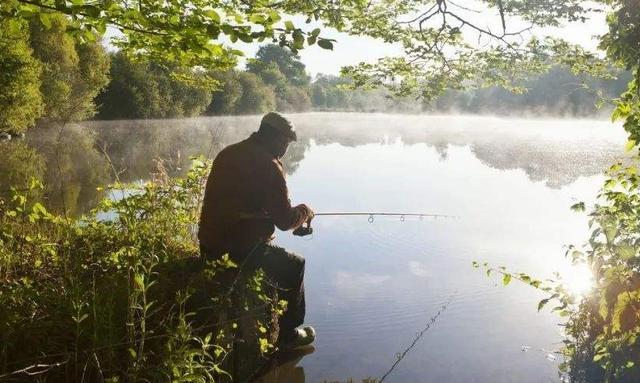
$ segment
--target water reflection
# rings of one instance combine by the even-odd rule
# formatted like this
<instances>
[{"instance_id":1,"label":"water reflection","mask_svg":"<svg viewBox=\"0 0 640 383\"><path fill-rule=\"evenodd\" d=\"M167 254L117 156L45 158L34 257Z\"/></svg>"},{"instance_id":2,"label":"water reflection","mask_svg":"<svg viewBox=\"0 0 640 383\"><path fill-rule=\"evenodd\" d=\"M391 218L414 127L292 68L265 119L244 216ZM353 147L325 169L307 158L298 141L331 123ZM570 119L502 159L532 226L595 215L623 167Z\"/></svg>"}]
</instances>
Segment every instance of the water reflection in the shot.
<instances>
[{"instance_id":1,"label":"water reflection","mask_svg":"<svg viewBox=\"0 0 640 383\"><path fill-rule=\"evenodd\" d=\"M312 345L298 350L278 353L275 357L265 363L257 375L253 382L258 383L305 383L305 374L304 369L300 364L301 360L305 357L312 354L316 350Z\"/></svg>"},{"instance_id":2,"label":"water reflection","mask_svg":"<svg viewBox=\"0 0 640 383\"><path fill-rule=\"evenodd\" d=\"M294 174L312 146L338 144L343 147L354 147L373 144L381 145L398 144L405 146L424 144L436 151L440 160L445 161L452 148L466 145L483 164L501 170L522 169L530 180L544 182L548 187L559 188L581 177L599 174L619 153L619 142L624 139L621 129L615 130L598 121L544 120L539 121L496 119L484 117L444 117L326 113L291 115L299 133L300 140L291 146L284 160L287 172ZM212 157L226 145L243 139L258 126L259 116L167 120L88 122L78 126L67 125L62 129L57 126L30 132L25 141L1 142L0 175L5 195L9 185L23 187L32 175L43 180L47 186L48 205L59 210L66 208L72 215L88 211L100 196L95 187L113 181L117 174L122 181L129 182L148 178L157 168L156 159L162 159L164 167L170 175L181 175L189 166L189 157L202 154Z\"/></svg>"}]
</instances>

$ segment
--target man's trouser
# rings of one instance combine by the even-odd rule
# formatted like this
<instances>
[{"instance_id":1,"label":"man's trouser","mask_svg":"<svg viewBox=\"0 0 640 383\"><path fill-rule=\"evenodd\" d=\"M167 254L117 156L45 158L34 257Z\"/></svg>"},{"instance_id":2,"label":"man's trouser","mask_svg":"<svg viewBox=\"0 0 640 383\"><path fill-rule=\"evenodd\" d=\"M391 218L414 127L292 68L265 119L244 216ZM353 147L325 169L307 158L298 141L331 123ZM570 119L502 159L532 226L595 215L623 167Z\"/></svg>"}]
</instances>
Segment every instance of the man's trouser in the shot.
<instances>
[{"instance_id":1,"label":"man's trouser","mask_svg":"<svg viewBox=\"0 0 640 383\"><path fill-rule=\"evenodd\" d=\"M304 258L281 247L268 243L259 243L249 252L240 254L232 252L228 255L244 271L262 269L270 282L278 287L278 299L288 301L287 309L279 321L281 335L304 323L305 311L304 283L303 282L305 262ZM204 259L215 259L223 255L218 252L212 252L201 246L201 254Z\"/></svg>"}]
</instances>

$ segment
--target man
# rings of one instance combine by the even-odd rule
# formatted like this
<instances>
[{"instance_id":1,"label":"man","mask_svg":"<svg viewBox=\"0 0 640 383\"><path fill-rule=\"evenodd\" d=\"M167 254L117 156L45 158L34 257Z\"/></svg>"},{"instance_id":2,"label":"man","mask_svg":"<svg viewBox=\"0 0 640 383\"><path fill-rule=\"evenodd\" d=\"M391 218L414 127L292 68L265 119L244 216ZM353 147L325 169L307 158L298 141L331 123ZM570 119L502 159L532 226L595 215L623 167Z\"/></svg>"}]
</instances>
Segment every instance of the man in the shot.
<instances>
[{"instance_id":1,"label":"man","mask_svg":"<svg viewBox=\"0 0 640 383\"><path fill-rule=\"evenodd\" d=\"M309 326L298 328L303 323L305 312L303 277L305 258L271 244L275 228L285 231L293 230L296 235L305 234L302 225L310 222L314 215L312 209L303 204L291 207L281 159L285 153L289 144L297 138L292 123L279 113L271 112L263 117L258 131L245 140L227 147L220 152L214 161L206 186L198 233L202 256L206 259L214 259L228 253L232 260L243 267L262 268L268 277L279 286L280 297L288 302L287 310L280 319L280 336L277 343L285 349L310 344L315 338L315 331Z\"/></svg>"}]
</instances>

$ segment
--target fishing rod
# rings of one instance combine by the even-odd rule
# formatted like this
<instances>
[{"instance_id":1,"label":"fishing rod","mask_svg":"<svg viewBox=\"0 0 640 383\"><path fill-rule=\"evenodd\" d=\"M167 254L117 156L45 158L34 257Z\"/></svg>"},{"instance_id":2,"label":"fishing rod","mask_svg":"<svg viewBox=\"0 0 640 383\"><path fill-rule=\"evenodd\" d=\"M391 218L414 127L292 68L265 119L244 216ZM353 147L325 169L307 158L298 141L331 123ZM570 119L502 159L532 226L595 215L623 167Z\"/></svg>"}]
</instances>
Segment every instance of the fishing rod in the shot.
<instances>
[{"instance_id":1,"label":"fishing rod","mask_svg":"<svg viewBox=\"0 0 640 383\"><path fill-rule=\"evenodd\" d=\"M422 218L426 217L441 218L459 218L458 216L446 215L442 214L424 213L412 213L390 212L322 212L318 213L315 213L314 216L368 216L372 222L373 216L400 216L403 221L403 217L412 216L416 216Z\"/></svg>"},{"instance_id":2,"label":"fishing rod","mask_svg":"<svg viewBox=\"0 0 640 383\"><path fill-rule=\"evenodd\" d=\"M369 223L373 223L376 216L399 216L401 221L405 221L405 217L411 216L412 217L419 217L422 221L424 217L437 218L450 218L455 219L460 218L457 216L428 213L411 213L389 212L320 212L314 214L314 218L320 216L368 216ZM305 223L307 224L294 229L293 234L297 236L305 236L313 233L313 229L311 226L311 219Z\"/></svg>"}]
</instances>

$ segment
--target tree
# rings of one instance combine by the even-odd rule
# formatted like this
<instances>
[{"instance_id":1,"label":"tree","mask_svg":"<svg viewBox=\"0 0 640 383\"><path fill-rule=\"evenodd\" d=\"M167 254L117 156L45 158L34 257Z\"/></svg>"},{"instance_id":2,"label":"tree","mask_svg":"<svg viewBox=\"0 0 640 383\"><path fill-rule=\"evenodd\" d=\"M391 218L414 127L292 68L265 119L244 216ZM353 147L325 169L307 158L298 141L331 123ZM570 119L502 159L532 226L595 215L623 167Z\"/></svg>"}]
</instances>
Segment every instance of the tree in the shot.
<instances>
[{"instance_id":1,"label":"tree","mask_svg":"<svg viewBox=\"0 0 640 383\"><path fill-rule=\"evenodd\" d=\"M277 109L286 112L302 112L310 110L312 105L310 97L307 88L292 86L287 86L284 90L283 95L277 98Z\"/></svg>"},{"instance_id":2,"label":"tree","mask_svg":"<svg viewBox=\"0 0 640 383\"><path fill-rule=\"evenodd\" d=\"M327 104L327 93L324 86L315 82L311 87L313 105L318 108L326 108Z\"/></svg>"},{"instance_id":3,"label":"tree","mask_svg":"<svg viewBox=\"0 0 640 383\"><path fill-rule=\"evenodd\" d=\"M235 109L235 112L239 114L260 114L274 109L276 104L275 95L274 91L263 83L257 75L247 72L241 72L238 76L238 80L242 88L242 92Z\"/></svg>"},{"instance_id":4,"label":"tree","mask_svg":"<svg viewBox=\"0 0 640 383\"><path fill-rule=\"evenodd\" d=\"M265 78L264 71L274 73L274 64L282 75L285 77L287 82L296 86L303 86L308 85L310 79L306 72L305 65L299 61L300 57L296 55L289 50L274 44L261 46L256 54L256 58L250 60L247 64L247 70L263 77L266 83L270 83Z\"/></svg>"},{"instance_id":5,"label":"tree","mask_svg":"<svg viewBox=\"0 0 640 383\"><path fill-rule=\"evenodd\" d=\"M234 71L227 71L220 73L214 74L214 77L220 84L217 89L212 95L212 101L207 109L207 115L226 115L234 113L243 91L242 87L238 79L238 74Z\"/></svg>"},{"instance_id":6,"label":"tree","mask_svg":"<svg viewBox=\"0 0 640 383\"><path fill-rule=\"evenodd\" d=\"M97 101L99 105L99 118L104 119L168 118L173 117L188 117L200 115L211 102L211 92L206 83L201 86L178 80L173 76L186 72L197 79L199 75L185 69L169 68L153 63L131 61L124 53L120 52L111 55L111 76L112 80L103 92L98 96Z\"/></svg>"},{"instance_id":7,"label":"tree","mask_svg":"<svg viewBox=\"0 0 640 383\"><path fill-rule=\"evenodd\" d=\"M40 73L41 67L39 62L33 58L28 42L29 35L24 21L18 20L0 19L0 131L7 131L11 133L20 133L33 125L43 112L43 105L40 90Z\"/></svg>"},{"instance_id":8,"label":"tree","mask_svg":"<svg viewBox=\"0 0 640 383\"><path fill-rule=\"evenodd\" d=\"M51 120L64 121L77 121L93 116L95 109L93 100L97 94L108 82L109 61L100 44L95 42L77 42L67 32L68 22L64 16L53 14L47 16L48 21L46 25L33 20L30 25L31 37L31 44L34 56L42 63L41 90L45 106L44 117Z\"/></svg>"},{"instance_id":9,"label":"tree","mask_svg":"<svg viewBox=\"0 0 640 383\"><path fill-rule=\"evenodd\" d=\"M99 109L98 119L119 119L150 118L161 114L160 99L156 83L147 67L141 64L132 63L123 53L116 53L111 56L110 82L103 92L98 95L97 102Z\"/></svg>"},{"instance_id":10,"label":"tree","mask_svg":"<svg viewBox=\"0 0 640 383\"><path fill-rule=\"evenodd\" d=\"M261 68L259 70L255 67L259 65L255 62L251 62L249 65L253 70L248 71L256 74L261 77L264 83L273 87L275 91L280 91L284 90L289 82L285 76L280 70L279 66L274 62L264 63L260 64Z\"/></svg>"}]
</instances>

